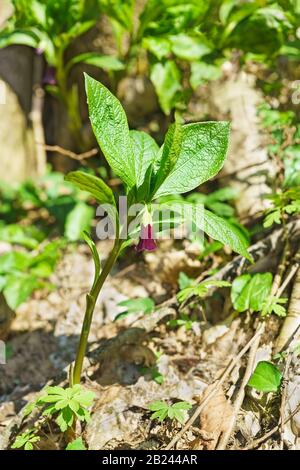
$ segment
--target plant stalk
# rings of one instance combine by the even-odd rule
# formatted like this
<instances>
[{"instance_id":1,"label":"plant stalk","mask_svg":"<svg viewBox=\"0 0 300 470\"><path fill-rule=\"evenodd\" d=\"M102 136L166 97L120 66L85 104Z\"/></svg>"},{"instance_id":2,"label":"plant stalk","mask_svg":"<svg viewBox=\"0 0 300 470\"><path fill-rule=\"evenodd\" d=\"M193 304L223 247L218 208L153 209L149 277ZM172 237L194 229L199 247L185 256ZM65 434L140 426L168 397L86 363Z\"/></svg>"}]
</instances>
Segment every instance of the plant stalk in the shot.
<instances>
[{"instance_id":1,"label":"plant stalk","mask_svg":"<svg viewBox=\"0 0 300 470\"><path fill-rule=\"evenodd\" d=\"M86 354L87 344L92 320L95 307L99 294L104 283L106 279L117 259L120 252L121 243L119 239L116 239L115 244L98 278L94 284L89 294L87 294L86 301L86 309L78 347L73 371L72 382L74 385L80 383L83 364L84 358Z\"/></svg>"}]
</instances>

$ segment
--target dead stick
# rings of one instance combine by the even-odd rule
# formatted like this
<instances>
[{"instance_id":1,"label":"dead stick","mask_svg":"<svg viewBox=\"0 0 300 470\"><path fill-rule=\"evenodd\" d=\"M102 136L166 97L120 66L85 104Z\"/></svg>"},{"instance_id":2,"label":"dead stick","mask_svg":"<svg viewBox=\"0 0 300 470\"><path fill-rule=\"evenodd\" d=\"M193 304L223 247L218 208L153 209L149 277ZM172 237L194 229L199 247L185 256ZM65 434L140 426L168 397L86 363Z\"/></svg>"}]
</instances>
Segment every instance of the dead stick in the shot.
<instances>
[{"instance_id":1,"label":"dead stick","mask_svg":"<svg viewBox=\"0 0 300 470\"><path fill-rule=\"evenodd\" d=\"M261 325L255 334L244 347L239 353L238 355L231 360L222 374L222 376L215 383L212 387L211 391L204 399L199 405L194 413L184 426L179 432L170 442L165 449L170 450L186 432L198 417L206 404L215 394L219 388L225 381L227 377L236 365L256 340L258 336L260 337L263 326Z\"/></svg>"},{"instance_id":2,"label":"dead stick","mask_svg":"<svg viewBox=\"0 0 300 470\"><path fill-rule=\"evenodd\" d=\"M260 340L264 330L264 324L259 324L257 328L260 331L260 335L256 335L256 338L252 345L250 349L248 362L244 376L233 406L233 414L226 431L222 435L218 444L217 449L220 450L225 450L233 430L235 426L238 414L244 400L245 394L245 389L248 383L253 371L255 363L256 355Z\"/></svg>"},{"instance_id":3,"label":"dead stick","mask_svg":"<svg viewBox=\"0 0 300 470\"><path fill-rule=\"evenodd\" d=\"M287 388L286 381L288 377L289 367L291 362L292 356L292 355L289 349L284 370L283 379L282 384L283 382L283 388L281 396L280 415L280 431L281 443L280 441L281 450L283 450L283 440L284 428L285 408L287 396Z\"/></svg>"}]
</instances>

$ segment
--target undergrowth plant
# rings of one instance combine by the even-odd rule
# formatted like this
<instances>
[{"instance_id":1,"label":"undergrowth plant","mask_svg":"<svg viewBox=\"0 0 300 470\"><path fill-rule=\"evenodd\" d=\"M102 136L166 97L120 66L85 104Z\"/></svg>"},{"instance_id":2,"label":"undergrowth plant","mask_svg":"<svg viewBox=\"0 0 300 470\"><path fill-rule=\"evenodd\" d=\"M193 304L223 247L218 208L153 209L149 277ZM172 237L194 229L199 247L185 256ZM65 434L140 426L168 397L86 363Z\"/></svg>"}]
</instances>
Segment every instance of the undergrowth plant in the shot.
<instances>
[{"instance_id":1,"label":"undergrowth plant","mask_svg":"<svg viewBox=\"0 0 300 470\"><path fill-rule=\"evenodd\" d=\"M41 439L39 427L43 426L45 420L50 420L54 420L62 433L67 433L69 431L74 431L75 420L77 419L82 422L88 423L90 419L90 414L89 409L93 402L95 395L93 392L85 389L79 384L65 388L58 386L49 386L45 387L37 399L27 404L23 411L23 418L27 418L35 410L39 410L44 420L40 420L37 427L29 429L17 436L11 448L24 448L24 450L32 450ZM85 447L80 437L68 444L66 450L84 450ZM66 434L67 441L68 437Z\"/></svg>"},{"instance_id":2,"label":"undergrowth plant","mask_svg":"<svg viewBox=\"0 0 300 470\"><path fill-rule=\"evenodd\" d=\"M235 55L241 63L255 60L268 65L272 64L288 40L296 39L296 31L299 23L296 2L283 0L262 2L258 0L244 2L233 0L149 0L143 3L143 8L134 9L136 2L132 0L103 0L104 10L112 24L120 57L123 61L129 73L146 74L152 82L156 91L161 108L168 116L172 110L185 108L191 97L194 89L221 76L223 63L231 58L233 48L244 53Z\"/></svg>"},{"instance_id":3,"label":"undergrowth plant","mask_svg":"<svg viewBox=\"0 0 300 470\"><path fill-rule=\"evenodd\" d=\"M229 122L205 122L184 124L177 120L169 128L163 145L160 149L151 136L143 132L129 130L125 112L116 97L103 85L86 74L85 81L91 123L100 147L112 170L123 181L126 198L126 210L118 210L116 199L111 189L100 178L81 171L72 172L65 178L81 189L90 193L108 213L110 223L113 229L109 236L114 239L114 245L110 254L102 266L94 241L86 234L86 240L91 250L95 266L94 282L86 300L86 310L74 367L71 376L71 385L80 383L83 361L86 351L87 343L95 305L104 282L122 251L127 247L135 243L137 252L156 249L156 239L166 225L170 228L178 223L189 223L222 243L230 245L233 250L249 259L245 240L235 228L225 220L199 205L182 201L174 207L168 202L157 203L161 197L189 192L218 173L225 161L229 135ZM155 218L159 211L159 219Z\"/></svg>"},{"instance_id":4,"label":"undergrowth plant","mask_svg":"<svg viewBox=\"0 0 300 470\"><path fill-rule=\"evenodd\" d=\"M147 0L141 9L135 0L13 0L14 14L0 35L0 47L16 44L27 45L44 54L48 66L44 78L48 91L62 101L68 110L70 127L74 140L82 147L81 118L78 105L79 98L76 84L70 85L70 72L79 62L98 67L108 72L111 88L116 88L119 80L125 76L142 75L148 76L154 86L161 109L167 116L175 109L185 109L194 91L200 86L221 76L223 63L230 59L233 48L244 53L236 56L243 63L256 60L270 66L285 47L289 52L297 39L296 33L299 22L299 12L293 0L239 2L224 0ZM111 23L116 49L116 55L104 55L99 51L85 51L66 60L66 50L80 37L94 26L103 13Z\"/></svg>"},{"instance_id":5,"label":"undergrowth plant","mask_svg":"<svg viewBox=\"0 0 300 470\"><path fill-rule=\"evenodd\" d=\"M47 64L44 76L42 80L48 92L62 102L68 111L68 124L73 138L79 149L85 147L85 143L82 137L82 125L79 107L79 95L76 83L70 84L70 73L75 65L81 63L89 64L107 71L123 69L122 63L116 57L102 55L98 52L83 52L66 60L66 53L76 40L91 29L99 19L102 11L101 2L96 0L12 0L14 11L6 26L0 33L0 48L15 44L28 46L34 48L37 53L44 56Z\"/></svg>"},{"instance_id":6,"label":"undergrowth plant","mask_svg":"<svg viewBox=\"0 0 300 470\"><path fill-rule=\"evenodd\" d=\"M184 413L192 408L192 405L185 401L181 401L170 405L166 402L160 401L155 401L149 405L149 410L153 412L150 418L152 420L156 419L160 422L164 422L167 418L171 420L175 420L182 424L185 422L185 417Z\"/></svg>"},{"instance_id":7,"label":"undergrowth plant","mask_svg":"<svg viewBox=\"0 0 300 470\"><path fill-rule=\"evenodd\" d=\"M11 247L8 251L0 254L0 293L2 292L9 307L14 310L22 303L36 290L42 288L53 288L48 279L53 272L61 253L67 242L75 242L81 238L83 228L89 230L93 219L93 209L88 203L89 195L85 194L69 183L65 182L62 174L54 172L49 172L35 182L29 180L22 183L9 185L0 180L0 242Z\"/></svg>"}]
</instances>

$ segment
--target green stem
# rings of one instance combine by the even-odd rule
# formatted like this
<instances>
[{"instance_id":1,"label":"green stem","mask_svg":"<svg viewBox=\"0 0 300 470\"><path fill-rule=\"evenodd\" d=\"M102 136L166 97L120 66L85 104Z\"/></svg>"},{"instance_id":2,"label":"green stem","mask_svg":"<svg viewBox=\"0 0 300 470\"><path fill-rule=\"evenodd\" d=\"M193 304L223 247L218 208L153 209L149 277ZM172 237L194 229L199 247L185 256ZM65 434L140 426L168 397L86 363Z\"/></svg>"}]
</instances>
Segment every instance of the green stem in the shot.
<instances>
[{"instance_id":1,"label":"green stem","mask_svg":"<svg viewBox=\"0 0 300 470\"><path fill-rule=\"evenodd\" d=\"M87 293L86 308L80 339L74 366L73 377L72 383L75 385L80 383L81 376L83 363L86 352L88 339L89 334L94 311L96 303L98 297L102 287L106 279L117 259L120 252L121 243L119 239L116 239L115 244L98 278L94 284L89 294Z\"/></svg>"}]
</instances>

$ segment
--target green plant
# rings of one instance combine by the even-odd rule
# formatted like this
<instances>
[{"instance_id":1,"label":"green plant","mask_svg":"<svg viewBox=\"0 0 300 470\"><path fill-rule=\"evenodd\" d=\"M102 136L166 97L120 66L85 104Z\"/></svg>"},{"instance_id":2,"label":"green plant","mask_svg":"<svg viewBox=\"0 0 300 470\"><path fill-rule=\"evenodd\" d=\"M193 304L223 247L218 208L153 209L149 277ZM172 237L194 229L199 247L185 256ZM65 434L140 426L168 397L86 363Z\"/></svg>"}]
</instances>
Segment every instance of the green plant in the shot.
<instances>
[{"instance_id":1,"label":"green plant","mask_svg":"<svg viewBox=\"0 0 300 470\"><path fill-rule=\"evenodd\" d=\"M266 392L264 393L271 392L277 392L280 386L282 379L282 375L278 369L271 363L267 361L260 361L257 365L247 385L259 391Z\"/></svg>"},{"instance_id":2,"label":"green plant","mask_svg":"<svg viewBox=\"0 0 300 470\"><path fill-rule=\"evenodd\" d=\"M249 310L251 312L260 312L261 316L266 316L273 313L281 317L286 316L286 311L282 304L286 303L288 299L271 296L271 292L273 277L271 273L257 273L255 274L246 274L236 277L232 284L231 295L231 300L234 307L238 312L244 312Z\"/></svg>"},{"instance_id":3,"label":"green plant","mask_svg":"<svg viewBox=\"0 0 300 470\"><path fill-rule=\"evenodd\" d=\"M0 256L0 290L3 294L9 307L14 310L29 297L34 290L46 287L51 288L51 286L47 280L54 270L57 262L60 256L60 248L64 245L63 241L53 241L43 246L43 249L36 253L32 252L10 251Z\"/></svg>"},{"instance_id":4,"label":"green plant","mask_svg":"<svg viewBox=\"0 0 300 470\"><path fill-rule=\"evenodd\" d=\"M123 307L126 309L125 310L117 315L114 320L117 320L122 319L133 313L140 313L149 314L153 312L155 305L154 301L150 298L146 297L145 298L131 299L119 302L117 306Z\"/></svg>"},{"instance_id":5,"label":"green plant","mask_svg":"<svg viewBox=\"0 0 300 470\"><path fill-rule=\"evenodd\" d=\"M215 280L207 280L200 283L192 280L190 285L180 290L177 294L177 298L180 303L185 302L189 297L196 296L202 298L208 294L211 287L228 287L232 285L227 281Z\"/></svg>"},{"instance_id":6,"label":"green plant","mask_svg":"<svg viewBox=\"0 0 300 470\"><path fill-rule=\"evenodd\" d=\"M85 390L81 385L77 384L73 386L65 388L58 386L49 386L45 388L41 396L38 397L36 401L29 403L24 410L24 417L29 415L37 406L43 410L43 416L54 418L61 431L64 432L71 428L76 418L83 422L89 422L90 416L88 409L91 407L95 396L93 392Z\"/></svg>"},{"instance_id":7,"label":"green plant","mask_svg":"<svg viewBox=\"0 0 300 470\"><path fill-rule=\"evenodd\" d=\"M265 197L272 202L273 207L272 207L266 211L266 216L264 220L264 227L267 228L271 226L275 223L278 224L282 224L286 220L287 216L291 215L295 215L300 213L300 188L293 188L282 191L279 191L275 194Z\"/></svg>"},{"instance_id":8,"label":"green plant","mask_svg":"<svg viewBox=\"0 0 300 470\"><path fill-rule=\"evenodd\" d=\"M151 416L150 420L158 419L158 421L163 422L166 418L178 420L177 421L182 424L185 422L185 417L183 412L188 410L192 408L192 405L184 401L178 402L171 405L165 402L161 401L155 401L149 405L149 410L153 412Z\"/></svg>"},{"instance_id":9,"label":"green plant","mask_svg":"<svg viewBox=\"0 0 300 470\"><path fill-rule=\"evenodd\" d=\"M90 117L94 132L102 151L115 174L121 178L125 187L127 199L126 213L119 214L113 192L100 178L79 171L71 173L65 178L81 189L87 191L101 204L105 204L106 210L110 216L115 238L114 247L102 268L94 242L86 237L95 262L95 274L93 286L87 297L86 312L74 367L73 384L79 383L95 304L100 291L120 253L140 236L137 246L138 251L155 249L156 245L154 238L166 221L163 210L170 208L168 203L158 205L163 219L153 222L154 214L156 208L153 201L161 196L184 193L192 190L208 179L213 177L221 168L225 160L228 142L229 126L228 122L208 122L183 125L176 121L168 130L163 147L160 150L155 141L147 133L136 131L129 131L125 113L117 99L100 83L86 75L86 87ZM192 217L194 225L216 239L231 246L236 251L250 260L245 241L238 231L224 220L207 210L187 203L182 203L181 222L187 216L184 209L193 207L188 213L188 217ZM135 215L129 214L133 206L136 210Z\"/></svg>"},{"instance_id":10,"label":"green plant","mask_svg":"<svg viewBox=\"0 0 300 470\"><path fill-rule=\"evenodd\" d=\"M258 113L262 127L269 137L270 142L267 146L268 152L271 157L283 162L283 178L278 179L279 186L283 191L292 188L298 188L300 181L300 153L299 149L300 127L296 113L291 110L285 111L274 109L266 102L259 106Z\"/></svg>"},{"instance_id":11,"label":"green plant","mask_svg":"<svg viewBox=\"0 0 300 470\"><path fill-rule=\"evenodd\" d=\"M205 194L198 192L193 192L185 196L178 195L166 196L160 199L160 201L166 203L170 202L187 203L195 206L200 205L214 214L221 217L227 221L227 224L232 226L234 230L240 232L240 236L244 238L246 244L250 243L250 236L246 228L240 224L235 216L235 211L230 202L237 198L238 194L234 188L229 187L225 187L220 189L216 190L209 194ZM209 237L203 237L203 234L197 234L193 233L187 233L187 238L188 238L199 246L200 254L199 259L201 260L205 258L210 254L218 251L223 248L223 244L217 241L209 240Z\"/></svg>"},{"instance_id":12,"label":"green plant","mask_svg":"<svg viewBox=\"0 0 300 470\"><path fill-rule=\"evenodd\" d=\"M187 331L191 330L193 325L193 323L197 322L197 320L196 318L192 316L192 317L186 314L182 313L180 313L178 318L172 319L168 321L168 326L171 326L169 327L174 328L184 326Z\"/></svg>"},{"instance_id":13,"label":"green plant","mask_svg":"<svg viewBox=\"0 0 300 470\"><path fill-rule=\"evenodd\" d=\"M87 449L83 442L81 437L79 437L68 444L65 450L87 450Z\"/></svg>"},{"instance_id":14,"label":"green plant","mask_svg":"<svg viewBox=\"0 0 300 470\"><path fill-rule=\"evenodd\" d=\"M7 25L0 35L0 48L15 44L25 45L36 49L38 53L44 55L47 63L47 68L43 80L48 92L60 100L66 107L69 116L68 123L74 140L80 149L84 147L81 129L82 125L79 109L79 98L77 85L73 83L71 87L69 78L70 72L74 65L81 63L89 64L108 71L122 69L123 65L118 59L112 56L103 56L96 52L88 52L82 53L66 61L65 54L74 41L92 28L98 20L102 11L100 1L94 0L13 0L14 12Z\"/></svg>"},{"instance_id":15,"label":"green plant","mask_svg":"<svg viewBox=\"0 0 300 470\"><path fill-rule=\"evenodd\" d=\"M241 64L250 60L255 60L269 64L277 57L288 38L295 37L298 24L296 8L293 2L277 1L262 2L258 0L247 2L220 0L148 0L141 11L138 10L138 28L135 28L133 19L137 14L133 0L118 0L111 2L104 0L104 10L112 22L120 57L124 59L128 72L134 70L139 74L146 70L155 88L161 108L168 116L173 109L183 109L189 100L194 89L208 81L221 77L221 66L230 57L231 51L235 49L243 51L240 57ZM122 45L126 34L128 47L123 51Z\"/></svg>"},{"instance_id":16,"label":"green plant","mask_svg":"<svg viewBox=\"0 0 300 470\"><path fill-rule=\"evenodd\" d=\"M16 438L14 442L11 447L14 449L19 449L23 447L24 447L24 450L33 450L36 443L40 441L40 437L36 434L36 430L34 429L29 429L20 435L16 437Z\"/></svg>"},{"instance_id":17,"label":"green plant","mask_svg":"<svg viewBox=\"0 0 300 470\"><path fill-rule=\"evenodd\" d=\"M164 375L160 372L157 366L153 366L155 367L141 367L140 370L143 375L150 375L151 379L157 383L158 385L162 385L164 383L165 379Z\"/></svg>"}]
</instances>

